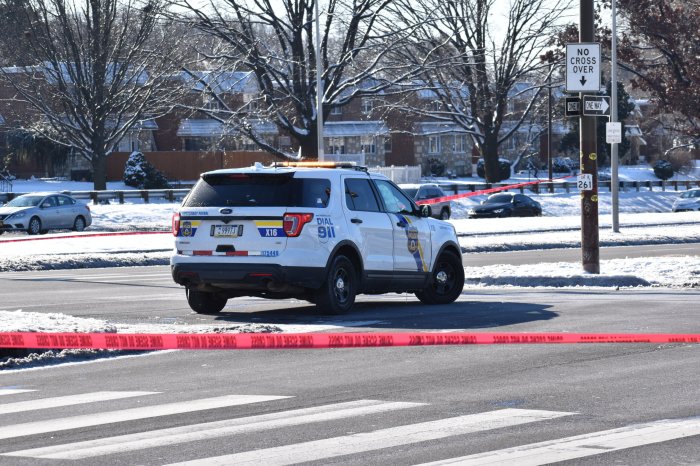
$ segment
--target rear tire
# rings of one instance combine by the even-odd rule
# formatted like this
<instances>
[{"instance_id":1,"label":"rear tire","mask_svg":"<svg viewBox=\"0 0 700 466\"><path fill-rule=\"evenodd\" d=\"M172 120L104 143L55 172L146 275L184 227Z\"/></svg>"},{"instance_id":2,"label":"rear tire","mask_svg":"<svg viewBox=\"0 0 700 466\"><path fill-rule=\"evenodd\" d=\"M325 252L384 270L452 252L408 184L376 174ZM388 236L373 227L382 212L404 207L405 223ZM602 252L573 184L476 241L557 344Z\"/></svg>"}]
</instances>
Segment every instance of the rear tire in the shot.
<instances>
[{"instance_id":1,"label":"rear tire","mask_svg":"<svg viewBox=\"0 0 700 466\"><path fill-rule=\"evenodd\" d=\"M448 220L450 217L450 213L449 209L445 208L441 210L440 219L443 220Z\"/></svg>"},{"instance_id":2,"label":"rear tire","mask_svg":"<svg viewBox=\"0 0 700 466\"><path fill-rule=\"evenodd\" d=\"M205 292L189 289L186 290L187 301L192 310L199 314L216 314L223 310L227 302L228 299L219 294L211 292Z\"/></svg>"},{"instance_id":3,"label":"rear tire","mask_svg":"<svg viewBox=\"0 0 700 466\"><path fill-rule=\"evenodd\" d=\"M427 285L423 291L415 293L421 302L425 304L448 304L454 302L460 295L464 286L464 269L461 261L454 253L448 252L443 252L438 259L435 264Z\"/></svg>"},{"instance_id":4,"label":"rear tire","mask_svg":"<svg viewBox=\"0 0 700 466\"><path fill-rule=\"evenodd\" d=\"M37 217L32 217L29 222L27 230L28 235L36 235L41 233L42 231L42 227L41 220Z\"/></svg>"},{"instance_id":5,"label":"rear tire","mask_svg":"<svg viewBox=\"0 0 700 466\"><path fill-rule=\"evenodd\" d=\"M315 298L317 309L322 313L337 315L346 313L350 310L354 303L357 290L357 274L354 266L350 260L344 255L338 255L332 261L329 271L328 278L317 292Z\"/></svg>"},{"instance_id":6,"label":"rear tire","mask_svg":"<svg viewBox=\"0 0 700 466\"><path fill-rule=\"evenodd\" d=\"M72 230L80 232L84 230L86 226L86 222L84 218L82 216L78 216L74 221L73 227Z\"/></svg>"}]
</instances>

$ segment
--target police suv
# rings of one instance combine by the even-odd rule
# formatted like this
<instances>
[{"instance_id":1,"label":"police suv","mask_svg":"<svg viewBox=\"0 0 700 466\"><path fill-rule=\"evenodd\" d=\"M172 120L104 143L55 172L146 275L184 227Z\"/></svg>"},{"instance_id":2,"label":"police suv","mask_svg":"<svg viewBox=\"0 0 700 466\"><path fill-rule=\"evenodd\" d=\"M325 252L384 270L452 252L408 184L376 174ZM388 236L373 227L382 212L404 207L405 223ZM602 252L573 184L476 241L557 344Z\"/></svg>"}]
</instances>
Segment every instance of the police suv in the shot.
<instances>
[{"instance_id":1,"label":"police suv","mask_svg":"<svg viewBox=\"0 0 700 466\"><path fill-rule=\"evenodd\" d=\"M315 303L322 313L339 314L350 310L358 293L412 292L425 304L445 304L456 301L464 286L464 271L456 232L450 223L430 218L431 206L419 206L386 177L349 164L336 164L331 168L297 162L264 167L260 163L248 168L218 170L204 173L173 216L172 231L175 238L175 249L171 258L171 271L175 282L185 287L188 303L195 312L205 314L221 312L230 298L245 296L272 298L300 298Z\"/></svg>"}]
</instances>

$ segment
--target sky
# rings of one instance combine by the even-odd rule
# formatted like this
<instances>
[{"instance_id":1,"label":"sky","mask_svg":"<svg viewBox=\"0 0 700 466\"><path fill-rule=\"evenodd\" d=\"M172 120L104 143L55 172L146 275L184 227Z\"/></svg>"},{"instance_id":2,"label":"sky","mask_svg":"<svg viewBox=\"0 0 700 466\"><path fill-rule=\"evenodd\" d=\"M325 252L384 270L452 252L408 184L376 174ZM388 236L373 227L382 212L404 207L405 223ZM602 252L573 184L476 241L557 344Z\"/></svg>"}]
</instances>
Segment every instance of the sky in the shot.
<instances>
[{"instance_id":1,"label":"sky","mask_svg":"<svg viewBox=\"0 0 700 466\"><path fill-rule=\"evenodd\" d=\"M600 248L613 245L656 244L691 242L698 244L697 254L690 256L601 260L601 274L586 274L579 262L562 262L517 266L506 264L471 268L468 263L469 254L496 251L580 247L580 199L578 192L531 195L543 205L544 217L501 219L466 219L467 209L485 197L468 198L453 202L453 217L450 221L455 225L465 256L465 290L489 289L494 287L563 289L572 288L601 289L666 287L680 290L700 287L700 212L671 213L671 205L679 191L630 191L620 193L620 233L614 233L610 227L610 193L600 192ZM165 202L148 204L134 202L126 204L90 205L94 224L84 232L57 232L31 237L22 233L0 235L0 273L9 274L20 271L96 267L156 265L167 265L174 240L169 232L171 217L179 205ZM9 309L0 306L0 331L72 331L138 333L205 332L212 329L207 324L184 327L181 323L137 325L74 317L70 315ZM69 361L90 361L107 353L88 350L65 350L3 361L0 356L0 370L33 368ZM340 327L351 327L354 323L343 320L335 324L331 321L314 326L251 324L231 324L222 331L292 332L330 330ZM55 190L88 190L79 183L59 181L19 180L13 185L16 192ZM650 170L641 168L624 170L620 179L647 179ZM108 189L125 189L117 183ZM523 181L517 177L512 182Z\"/></svg>"}]
</instances>

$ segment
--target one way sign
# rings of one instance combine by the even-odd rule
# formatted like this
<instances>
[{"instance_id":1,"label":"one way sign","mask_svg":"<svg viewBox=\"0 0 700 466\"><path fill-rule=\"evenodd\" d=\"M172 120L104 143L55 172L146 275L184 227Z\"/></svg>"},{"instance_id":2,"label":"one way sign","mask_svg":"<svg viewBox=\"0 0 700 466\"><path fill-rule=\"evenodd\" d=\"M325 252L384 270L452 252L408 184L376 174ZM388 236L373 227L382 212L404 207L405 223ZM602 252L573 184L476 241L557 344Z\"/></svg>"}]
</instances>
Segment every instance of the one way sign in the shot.
<instances>
[{"instance_id":1,"label":"one way sign","mask_svg":"<svg viewBox=\"0 0 700 466\"><path fill-rule=\"evenodd\" d=\"M593 96L583 95L583 115L588 116L608 116L610 113L610 97L606 96Z\"/></svg>"},{"instance_id":2,"label":"one way sign","mask_svg":"<svg viewBox=\"0 0 700 466\"><path fill-rule=\"evenodd\" d=\"M583 92L594 91L596 92L600 90L601 63L600 54L600 43L571 43L566 45L566 92Z\"/></svg>"}]
</instances>

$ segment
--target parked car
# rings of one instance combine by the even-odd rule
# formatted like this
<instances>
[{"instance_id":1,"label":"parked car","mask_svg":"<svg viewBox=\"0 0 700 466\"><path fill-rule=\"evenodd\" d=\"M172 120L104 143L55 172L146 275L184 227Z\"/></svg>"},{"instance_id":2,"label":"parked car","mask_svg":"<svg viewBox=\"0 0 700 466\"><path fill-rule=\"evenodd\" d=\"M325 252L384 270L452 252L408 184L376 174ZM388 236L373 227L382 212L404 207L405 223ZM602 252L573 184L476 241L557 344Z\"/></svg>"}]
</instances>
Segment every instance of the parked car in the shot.
<instances>
[{"instance_id":1,"label":"parked car","mask_svg":"<svg viewBox=\"0 0 700 466\"><path fill-rule=\"evenodd\" d=\"M407 194L416 201L421 201L444 197L446 196L443 190L436 184L400 184L399 187ZM448 220L451 215L451 201L442 201L444 202L431 203L432 217L443 220Z\"/></svg>"},{"instance_id":2,"label":"parked car","mask_svg":"<svg viewBox=\"0 0 700 466\"><path fill-rule=\"evenodd\" d=\"M674 201L672 208L672 212L693 211L700 211L700 188L695 188L681 193L679 197Z\"/></svg>"},{"instance_id":3,"label":"parked car","mask_svg":"<svg viewBox=\"0 0 700 466\"><path fill-rule=\"evenodd\" d=\"M67 195L59 193L31 193L16 197L0 208L0 235L6 231L25 231L31 235L42 234L55 229L71 229L77 231L81 231L92 224L91 212L88 206Z\"/></svg>"},{"instance_id":4,"label":"parked car","mask_svg":"<svg viewBox=\"0 0 700 466\"><path fill-rule=\"evenodd\" d=\"M220 170L204 173L173 217L174 251L170 261L173 280L184 287L189 306L197 313L212 314L220 312L231 298L246 296L283 299L295 297L313 302L322 313L339 314L351 310L357 293L411 292L426 304L449 304L458 298L464 286L464 272L459 242L453 225L428 217L428 206L419 206L385 176L342 163L333 168L320 168L299 162L278 166L265 167L259 164L248 168Z\"/></svg>"},{"instance_id":5,"label":"parked car","mask_svg":"<svg viewBox=\"0 0 700 466\"><path fill-rule=\"evenodd\" d=\"M505 193L497 193L490 196L480 205L469 210L468 213L468 218L489 218L519 216L542 216L542 209L540 203L523 194Z\"/></svg>"}]
</instances>

